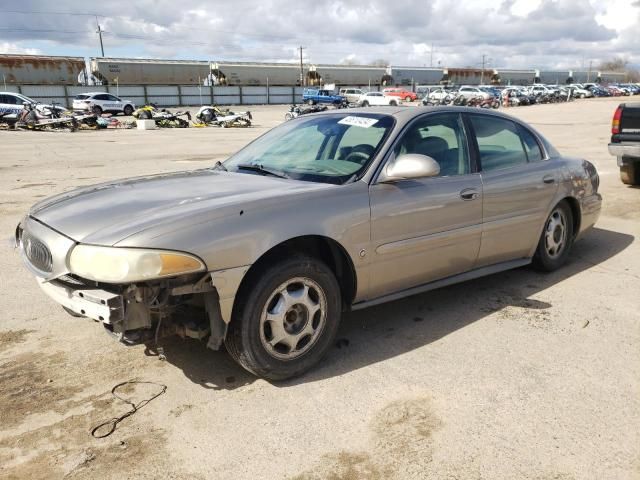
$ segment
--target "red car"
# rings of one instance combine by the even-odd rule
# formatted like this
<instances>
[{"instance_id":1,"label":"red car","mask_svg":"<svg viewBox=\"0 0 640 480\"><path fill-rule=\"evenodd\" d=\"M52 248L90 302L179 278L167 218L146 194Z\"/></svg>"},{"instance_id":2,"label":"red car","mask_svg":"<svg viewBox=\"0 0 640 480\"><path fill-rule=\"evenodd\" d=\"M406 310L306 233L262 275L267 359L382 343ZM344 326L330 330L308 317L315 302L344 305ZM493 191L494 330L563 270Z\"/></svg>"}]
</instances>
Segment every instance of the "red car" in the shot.
<instances>
[{"instance_id":1,"label":"red car","mask_svg":"<svg viewBox=\"0 0 640 480\"><path fill-rule=\"evenodd\" d=\"M381 91L386 96L392 96L399 97L407 102L417 100L417 96L416 93L406 90L402 88L386 88Z\"/></svg>"}]
</instances>

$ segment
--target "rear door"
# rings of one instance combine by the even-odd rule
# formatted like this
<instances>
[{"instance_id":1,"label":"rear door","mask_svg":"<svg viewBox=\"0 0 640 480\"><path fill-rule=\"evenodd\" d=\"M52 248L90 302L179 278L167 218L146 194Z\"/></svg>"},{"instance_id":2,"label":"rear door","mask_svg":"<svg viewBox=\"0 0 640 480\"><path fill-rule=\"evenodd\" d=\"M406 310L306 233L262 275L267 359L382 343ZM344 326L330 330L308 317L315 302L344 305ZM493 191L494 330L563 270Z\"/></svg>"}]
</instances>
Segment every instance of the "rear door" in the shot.
<instances>
[{"instance_id":1,"label":"rear door","mask_svg":"<svg viewBox=\"0 0 640 480\"><path fill-rule=\"evenodd\" d=\"M501 117L479 113L467 114L472 138L472 142L478 156L483 188L483 215L481 247L476 268L511 260L529 257L537 243L559 183L557 168L552 160L548 159L537 137L523 125Z\"/></svg>"},{"instance_id":2,"label":"rear door","mask_svg":"<svg viewBox=\"0 0 640 480\"><path fill-rule=\"evenodd\" d=\"M407 153L417 153L430 156L439 163L441 170L438 177L405 180L389 184L371 184L370 191L372 252L371 257L370 296L374 298L470 270L476 261L480 245L482 213L482 186L480 176L471 164L463 122L459 113L425 114L412 122L398 140L389 159Z\"/></svg>"}]
</instances>

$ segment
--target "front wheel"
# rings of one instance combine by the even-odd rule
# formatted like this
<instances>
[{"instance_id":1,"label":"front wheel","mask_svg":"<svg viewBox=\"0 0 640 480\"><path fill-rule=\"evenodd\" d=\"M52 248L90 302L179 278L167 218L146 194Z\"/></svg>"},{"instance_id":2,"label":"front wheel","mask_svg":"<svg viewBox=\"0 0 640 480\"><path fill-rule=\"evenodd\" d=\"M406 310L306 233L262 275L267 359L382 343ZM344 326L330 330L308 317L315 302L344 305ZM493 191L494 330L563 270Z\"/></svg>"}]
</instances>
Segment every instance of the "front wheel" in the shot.
<instances>
[{"instance_id":1,"label":"front wheel","mask_svg":"<svg viewBox=\"0 0 640 480\"><path fill-rule=\"evenodd\" d=\"M307 104L311 106L315 104L315 103L312 99L308 99L306 102Z\"/></svg>"},{"instance_id":2,"label":"front wheel","mask_svg":"<svg viewBox=\"0 0 640 480\"><path fill-rule=\"evenodd\" d=\"M253 272L239 295L225 344L231 356L242 366L255 375L272 380L282 380L302 374L322 359L332 345L339 324L341 311L341 295L337 281L332 271L322 262L306 256L295 256L287 260Z\"/></svg>"},{"instance_id":3,"label":"front wheel","mask_svg":"<svg viewBox=\"0 0 640 480\"><path fill-rule=\"evenodd\" d=\"M123 111L124 115L129 116L132 114L134 109L133 108L131 105L126 105L123 109Z\"/></svg>"},{"instance_id":4,"label":"front wheel","mask_svg":"<svg viewBox=\"0 0 640 480\"><path fill-rule=\"evenodd\" d=\"M545 223L533 260L534 267L540 270L549 272L557 269L565 263L572 245L574 237L573 226L573 212L565 200L555 206Z\"/></svg>"},{"instance_id":5,"label":"front wheel","mask_svg":"<svg viewBox=\"0 0 640 480\"><path fill-rule=\"evenodd\" d=\"M362 101L362 107L367 107L369 106L369 102L368 101L364 101L363 103Z\"/></svg>"},{"instance_id":6,"label":"front wheel","mask_svg":"<svg viewBox=\"0 0 640 480\"><path fill-rule=\"evenodd\" d=\"M411 102L412 101L410 96L406 96L404 100L407 102Z\"/></svg>"}]
</instances>

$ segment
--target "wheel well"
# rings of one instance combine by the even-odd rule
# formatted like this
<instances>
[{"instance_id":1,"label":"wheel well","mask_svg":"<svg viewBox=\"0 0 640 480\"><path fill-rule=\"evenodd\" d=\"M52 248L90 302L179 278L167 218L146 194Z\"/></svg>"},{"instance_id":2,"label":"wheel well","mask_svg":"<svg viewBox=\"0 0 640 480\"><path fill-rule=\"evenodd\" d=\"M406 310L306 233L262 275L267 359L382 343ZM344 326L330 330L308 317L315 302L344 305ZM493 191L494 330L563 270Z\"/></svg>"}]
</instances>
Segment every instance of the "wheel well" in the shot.
<instances>
[{"instance_id":1,"label":"wheel well","mask_svg":"<svg viewBox=\"0 0 640 480\"><path fill-rule=\"evenodd\" d=\"M257 275L265 268L281 260L289 257L294 253L306 254L323 262L332 270L338 282L342 294L343 308L349 308L355 296L357 285L357 280L353 263L345 249L336 241L327 237L316 235L310 235L290 239L273 247L262 255L250 268L244 277L238 290L239 292L250 284Z\"/></svg>"},{"instance_id":2,"label":"wheel well","mask_svg":"<svg viewBox=\"0 0 640 480\"><path fill-rule=\"evenodd\" d=\"M573 231L574 237L577 236L580 228L581 220L581 211L580 206L578 200L573 197L566 197L562 200L567 202L570 207L572 212L573 224Z\"/></svg>"}]
</instances>

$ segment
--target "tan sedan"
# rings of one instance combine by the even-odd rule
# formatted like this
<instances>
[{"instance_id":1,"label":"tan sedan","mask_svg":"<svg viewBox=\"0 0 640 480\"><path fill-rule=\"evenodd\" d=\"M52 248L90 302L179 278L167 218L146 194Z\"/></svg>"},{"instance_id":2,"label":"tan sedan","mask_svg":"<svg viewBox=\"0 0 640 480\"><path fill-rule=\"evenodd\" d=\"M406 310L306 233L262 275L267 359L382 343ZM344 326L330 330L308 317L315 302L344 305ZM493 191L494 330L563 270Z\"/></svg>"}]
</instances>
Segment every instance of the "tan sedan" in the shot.
<instances>
[{"instance_id":1,"label":"tan sedan","mask_svg":"<svg viewBox=\"0 0 640 480\"><path fill-rule=\"evenodd\" d=\"M26 263L45 292L71 313L96 319L125 343L154 340L171 331L204 340L213 350L225 343L230 354L248 371L273 380L301 374L322 359L334 341L342 311L361 308L531 263L546 272L561 267L576 240L595 224L600 211L599 176L589 161L564 157L538 133L520 121L499 113L457 107L423 108L385 107L331 111L303 116L271 130L222 163L207 169L121 180L64 193L35 205L17 228L16 239Z\"/></svg>"}]
</instances>

